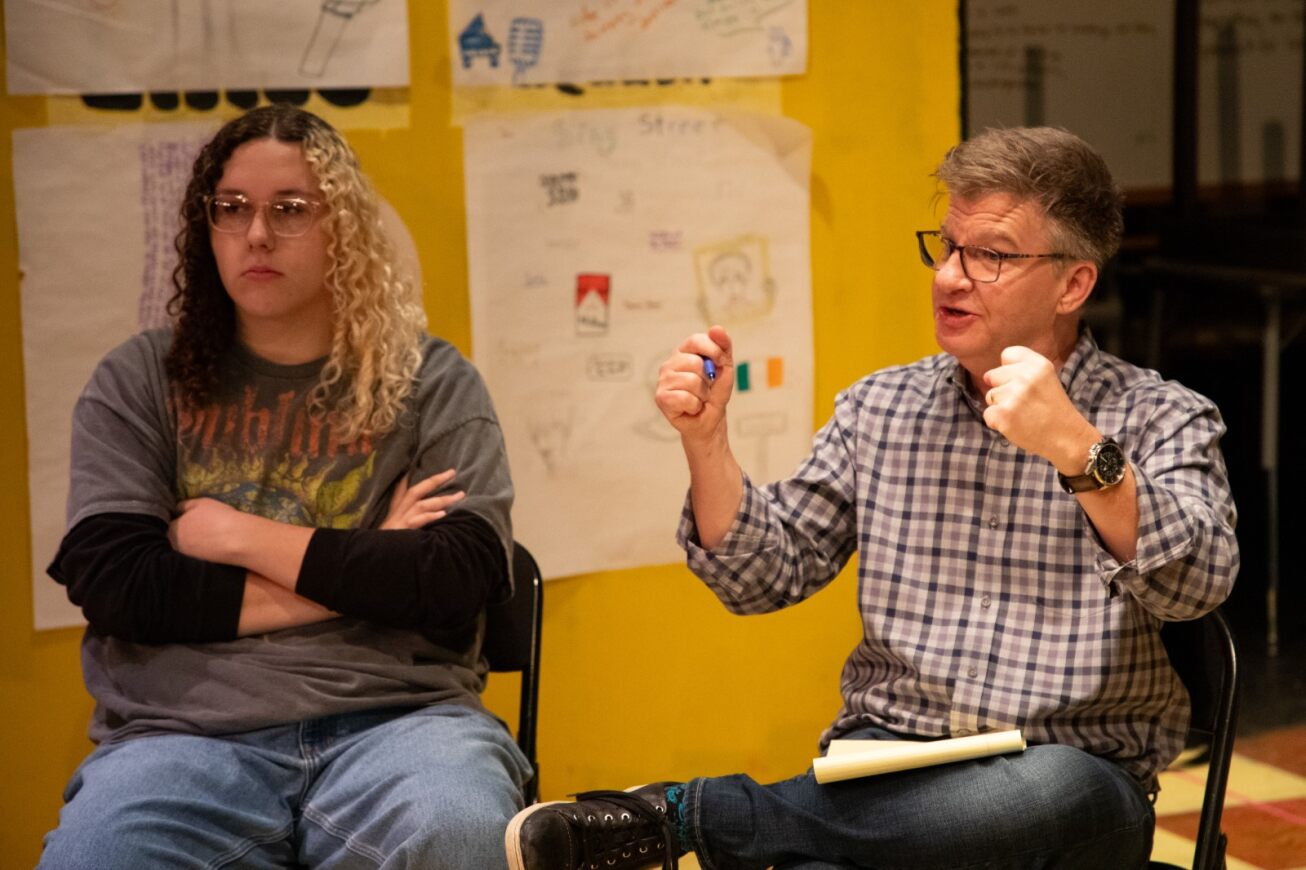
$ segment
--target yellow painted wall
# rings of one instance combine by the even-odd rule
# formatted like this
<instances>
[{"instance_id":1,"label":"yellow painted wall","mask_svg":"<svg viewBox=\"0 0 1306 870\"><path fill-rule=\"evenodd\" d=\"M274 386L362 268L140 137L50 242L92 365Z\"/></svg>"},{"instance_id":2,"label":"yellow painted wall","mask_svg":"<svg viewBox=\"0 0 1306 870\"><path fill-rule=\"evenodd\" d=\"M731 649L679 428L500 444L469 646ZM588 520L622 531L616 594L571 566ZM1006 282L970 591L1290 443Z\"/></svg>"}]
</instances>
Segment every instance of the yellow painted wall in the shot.
<instances>
[{"instance_id":1,"label":"yellow painted wall","mask_svg":"<svg viewBox=\"0 0 1306 870\"><path fill-rule=\"evenodd\" d=\"M821 595L787 612L751 618L731 617L683 566L664 566L555 580L547 585L540 746L545 798L591 787L622 787L650 780L744 771L764 780L800 773L813 754L816 737L837 709L839 665L858 637L854 581L847 571ZM815 136L812 188L812 257L816 364L813 430L829 415L836 392L868 371L933 352L926 271L918 264L911 233L936 221L928 172L959 133L955 3L950 0L810 0L810 71L781 85L783 113L811 126ZM55 823L64 782L90 747L83 734L91 706L80 681L77 630L32 631L29 568L52 554L29 552L25 436L16 234L10 173L11 129L47 124L46 100L0 96L0 372L0 456L6 457L0 496L0 851L0 867L30 867L38 858L41 834ZM406 130L351 131L350 138L379 188L404 216L420 251L432 329L470 353L460 134L448 125L450 101L444 3L410 3L412 75ZM492 706L511 719L515 714L516 680L498 676L487 693Z\"/></svg>"}]
</instances>

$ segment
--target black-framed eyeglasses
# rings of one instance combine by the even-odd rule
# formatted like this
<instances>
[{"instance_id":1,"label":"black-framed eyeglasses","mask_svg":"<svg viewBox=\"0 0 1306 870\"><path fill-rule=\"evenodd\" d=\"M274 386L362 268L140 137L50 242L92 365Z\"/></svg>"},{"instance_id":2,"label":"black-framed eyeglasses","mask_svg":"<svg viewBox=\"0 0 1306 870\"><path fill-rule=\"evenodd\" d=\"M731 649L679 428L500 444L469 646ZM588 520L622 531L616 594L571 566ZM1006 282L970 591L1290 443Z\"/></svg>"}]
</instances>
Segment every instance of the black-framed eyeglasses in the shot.
<instances>
[{"instance_id":1,"label":"black-framed eyeglasses","mask_svg":"<svg viewBox=\"0 0 1306 870\"><path fill-rule=\"evenodd\" d=\"M226 233L239 233L247 231L258 211L262 211L264 221L270 232L279 237L288 238L304 235L312 226L326 205L320 201L303 197L292 196L256 203L239 194L207 195L204 200L208 223L216 231Z\"/></svg>"},{"instance_id":2,"label":"black-framed eyeglasses","mask_svg":"<svg viewBox=\"0 0 1306 870\"><path fill-rule=\"evenodd\" d=\"M1054 259L1069 259L1070 255L1063 253L1041 253L1037 254L1000 252L983 246L967 245L958 245L939 231L916 231L921 260L925 265L936 271L942 268L956 250L960 255L963 272L970 280L981 283L995 283L1000 276L1003 263L1008 260L1049 258Z\"/></svg>"}]
</instances>

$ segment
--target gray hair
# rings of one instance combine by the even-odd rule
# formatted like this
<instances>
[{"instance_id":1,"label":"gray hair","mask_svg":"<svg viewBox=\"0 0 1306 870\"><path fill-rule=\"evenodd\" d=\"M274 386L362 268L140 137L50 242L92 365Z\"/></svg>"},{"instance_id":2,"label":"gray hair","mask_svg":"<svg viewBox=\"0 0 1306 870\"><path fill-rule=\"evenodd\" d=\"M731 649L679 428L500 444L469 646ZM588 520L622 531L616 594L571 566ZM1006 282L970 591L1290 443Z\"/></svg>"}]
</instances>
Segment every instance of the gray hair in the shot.
<instances>
[{"instance_id":1,"label":"gray hair","mask_svg":"<svg viewBox=\"0 0 1306 870\"><path fill-rule=\"evenodd\" d=\"M1117 252L1123 231L1122 195L1101 155L1082 139L1066 130L1047 127L989 129L951 148L933 174L953 196L971 201L991 194L1005 194L1037 203L1047 216L1049 240L1057 251L1101 266Z\"/></svg>"}]
</instances>

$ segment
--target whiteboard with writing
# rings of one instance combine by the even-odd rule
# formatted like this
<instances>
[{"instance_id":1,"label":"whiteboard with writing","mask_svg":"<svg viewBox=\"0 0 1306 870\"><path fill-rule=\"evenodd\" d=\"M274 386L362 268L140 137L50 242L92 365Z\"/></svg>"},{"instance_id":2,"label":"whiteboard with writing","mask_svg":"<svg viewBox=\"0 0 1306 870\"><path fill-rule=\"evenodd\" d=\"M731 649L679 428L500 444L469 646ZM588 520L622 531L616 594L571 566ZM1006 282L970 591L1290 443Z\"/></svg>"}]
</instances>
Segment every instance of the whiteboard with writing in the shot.
<instances>
[{"instance_id":1,"label":"whiteboard with writing","mask_svg":"<svg viewBox=\"0 0 1306 870\"><path fill-rule=\"evenodd\" d=\"M736 389L728 413L732 446L746 472L763 482L789 474L810 445L812 426L812 359L809 230L810 131L792 119L664 106L473 118L464 129L468 242L474 360L488 383L504 429L515 487L514 532L555 576L682 560L673 536L689 480L678 436L653 403L658 367L688 335L719 323L729 330L735 343Z\"/></svg>"},{"instance_id":2,"label":"whiteboard with writing","mask_svg":"<svg viewBox=\"0 0 1306 870\"><path fill-rule=\"evenodd\" d=\"M1108 0L1085 4L1057 4L1034 0L967 0L968 65L967 70L968 129L974 133L988 126L1061 125L1084 137L1103 154L1118 181L1128 188L1165 188L1171 183L1174 40L1174 4ZM1198 84L1198 171L1201 184L1278 182L1297 176L1302 96L1302 6L1298 0L1204 0L1200 5Z\"/></svg>"},{"instance_id":3,"label":"whiteboard with writing","mask_svg":"<svg viewBox=\"0 0 1306 870\"><path fill-rule=\"evenodd\" d=\"M766 76L799 74L805 71L807 48L807 0L552 0L548 4L532 0L450 0L448 7L453 79L456 85L497 85L712 76Z\"/></svg>"}]
</instances>

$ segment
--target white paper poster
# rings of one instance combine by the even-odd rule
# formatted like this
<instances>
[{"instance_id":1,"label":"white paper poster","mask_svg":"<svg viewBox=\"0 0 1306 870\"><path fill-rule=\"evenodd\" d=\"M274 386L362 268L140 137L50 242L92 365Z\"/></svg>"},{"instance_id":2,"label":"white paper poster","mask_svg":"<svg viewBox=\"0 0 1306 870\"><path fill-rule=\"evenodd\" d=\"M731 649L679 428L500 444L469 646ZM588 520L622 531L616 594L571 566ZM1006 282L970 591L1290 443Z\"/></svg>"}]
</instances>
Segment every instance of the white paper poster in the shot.
<instances>
[{"instance_id":1,"label":"white paper poster","mask_svg":"<svg viewBox=\"0 0 1306 870\"><path fill-rule=\"evenodd\" d=\"M801 74L805 71L807 50L807 0L556 0L547 4L532 0L449 0L449 26L454 84L461 85L496 85L711 76L768 76Z\"/></svg>"},{"instance_id":2,"label":"white paper poster","mask_svg":"<svg viewBox=\"0 0 1306 870\"><path fill-rule=\"evenodd\" d=\"M137 331L139 325L160 323L175 255L169 249L177 228L177 211L196 151L215 129L213 124L163 124L94 129L46 128L16 130L12 139L21 285L35 628L48 628L79 623L81 615L44 571L64 532L72 407L94 366L105 353Z\"/></svg>"},{"instance_id":3,"label":"white paper poster","mask_svg":"<svg viewBox=\"0 0 1306 870\"><path fill-rule=\"evenodd\" d=\"M98 127L52 127L18 130L13 133L13 169L18 230L30 501L34 624L38 629L78 624L82 616L44 571L64 533L72 407L99 359L140 329L167 324L166 304L171 295L179 208L197 151L214 133L217 123L178 123ZM383 203L382 215L396 242L401 268L418 277L415 246L393 209Z\"/></svg>"},{"instance_id":4,"label":"white paper poster","mask_svg":"<svg viewBox=\"0 0 1306 870\"><path fill-rule=\"evenodd\" d=\"M688 481L678 437L652 401L659 365L689 334L722 323L734 339L737 387L728 411L733 448L745 471L761 482L788 474L811 445L812 359L808 198L811 142L809 129L789 119L666 106L472 119L464 130L473 349L503 424L516 491L514 530L554 576L677 561L684 557L673 538Z\"/></svg>"},{"instance_id":5,"label":"white paper poster","mask_svg":"<svg viewBox=\"0 0 1306 870\"><path fill-rule=\"evenodd\" d=\"M136 0L130 3L107 0L4 0L8 91L12 94L55 93L90 93L277 88L399 87L408 85L408 42L407 7L404 0L299 0L295 2Z\"/></svg>"}]
</instances>

